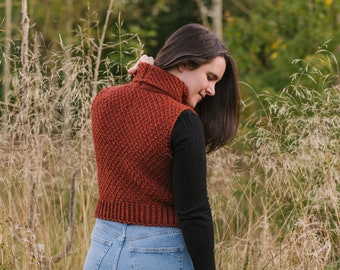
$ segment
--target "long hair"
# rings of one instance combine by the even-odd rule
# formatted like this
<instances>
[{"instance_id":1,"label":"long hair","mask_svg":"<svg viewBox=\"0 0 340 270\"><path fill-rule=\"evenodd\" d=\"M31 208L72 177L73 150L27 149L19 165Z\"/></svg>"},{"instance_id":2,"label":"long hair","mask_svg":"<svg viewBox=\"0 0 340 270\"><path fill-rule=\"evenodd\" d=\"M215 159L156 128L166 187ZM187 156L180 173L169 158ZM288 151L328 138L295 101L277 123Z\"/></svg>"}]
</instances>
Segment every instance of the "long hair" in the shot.
<instances>
[{"instance_id":1,"label":"long hair","mask_svg":"<svg viewBox=\"0 0 340 270\"><path fill-rule=\"evenodd\" d=\"M199 116L203 124L205 133L205 141L208 153L223 146L234 138L236 134L239 120L239 107L240 99L238 82L238 78L234 61L228 51L227 47L209 30L198 24L189 24L180 28L171 35L159 52L155 59L155 65L166 70L182 64L187 64L193 69L208 63L218 56L224 57L226 61L226 69L220 81L215 85L215 96L206 96L202 101L197 104L195 109Z\"/></svg>"}]
</instances>

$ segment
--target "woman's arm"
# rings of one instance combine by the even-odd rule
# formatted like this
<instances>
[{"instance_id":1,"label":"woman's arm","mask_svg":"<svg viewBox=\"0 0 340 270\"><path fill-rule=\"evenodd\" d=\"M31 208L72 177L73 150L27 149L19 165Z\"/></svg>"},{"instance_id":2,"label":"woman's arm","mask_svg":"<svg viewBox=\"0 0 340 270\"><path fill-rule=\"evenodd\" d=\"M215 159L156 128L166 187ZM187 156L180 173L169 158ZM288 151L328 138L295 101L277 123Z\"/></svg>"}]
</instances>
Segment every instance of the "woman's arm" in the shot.
<instances>
[{"instance_id":1,"label":"woman's arm","mask_svg":"<svg viewBox=\"0 0 340 270\"><path fill-rule=\"evenodd\" d=\"M190 111L184 111L179 117L174 128L171 138L171 146L173 157L173 169L172 173L173 189L173 193L176 210L186 245L196 270L215 270L214 249L214 235L211 211L208 199L206 183L206 161L204 133L202 124L198 116Z\"/></svg>"}]
</instances>

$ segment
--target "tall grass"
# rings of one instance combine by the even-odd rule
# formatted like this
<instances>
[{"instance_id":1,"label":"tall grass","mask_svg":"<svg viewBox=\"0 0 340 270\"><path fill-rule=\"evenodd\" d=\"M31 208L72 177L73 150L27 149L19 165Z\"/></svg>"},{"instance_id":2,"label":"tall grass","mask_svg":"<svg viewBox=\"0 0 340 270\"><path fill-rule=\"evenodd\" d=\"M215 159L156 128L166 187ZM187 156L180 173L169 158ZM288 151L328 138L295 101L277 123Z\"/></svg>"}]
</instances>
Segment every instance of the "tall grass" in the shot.
<instances>
[{"instance_id":1,"label":"tall grass","mask_svg":"<svg viewBox=\"0 0 340 270\"><path fill-rule=\"evenodd\" d=\"M340 140L340 96L339 71L336 58L322 46L313 56L293 61L299 70L292 77L291 84L284 89L280 95L275 96L267 94L257 95L245 101L245 105L258 101L262 104L263 110L256 112L242 128L233 148L223 150L210 157L210 191L213 204L217 244L216 253L219 260L220 269L340 269L340 263Z\"/></svg>"},{"instance_id":2,"label":"tall grass","mask_svg":"<svg viewBox=\"0 0 340 270\"><path fill-rule=\"evenodd\" d=\"M94 38L93 29L78 28L74 44L66 45L60 37L60 50L51 52L41 45L43 40L36 34L30 41L26 56L28 80L24 79L23 62L14 55L8 60L11 66L11 90L1 104L0 137L0 269L81 269L85 253L89 245L95 202L97 197L96 174L90 125L90 108L93 98L99 89L124 81L123 72L127 64L126 55L130 54L137 58L140 52L139 40L136 35L124 34L120 33L122 23L118 20L117 25L110 31L119 34L110 37L111 42L103 42L106 33L99 33L100 39ZM104 52L108 57L100 59ZM20 51L20 48L12 48L13 51ZM119 48L125 48L123 54ZM119 59L113 62L110 58ZM129 47L132 42L134 47Z\"/></svg>"},{"instance_id":3,"label":"tall grass","mask_svg":"<svg viewBox=\"0 0 340 270\"><path fill-rule=\"evenodd\" d=\"M300 70L292 76L292 83L277 96L265 95L256 95L250 100L244 101L245 109L253 102L263 103L263 110L254 114L247 124L243 125L234 144L210 155L208 159L210 200L212 205L216 232L216 254L218 269L336 269L340 268L339 165L339 109L340 93L337 63L332 54L325 50L320 50L312 58L295 61ZM92 30L78 28L75 44L66 44L60 39L60 51L45 53L38 34L31 40L27 54L29 77L24 89L20 58L5 59L11 62L11 90L1 106L0 161L0 251L1 269L81 269L89 245L91 229L94 221L93 214L97 196L95 164L90 125L90 108L92 100L98 90L108 85L120 83L124 80L121 71L126 64L122 53L134 53L138 57L140 48L129 48L130 42L139 42L136 36L118 34L114 42L105 43L101 32L98 39L93 37ZM105 51L115 52L119 60L113 62ZM117 30L122 29L119 21ZM118 67L120 76L116 77Z\"/></svg>"}]
</instances>

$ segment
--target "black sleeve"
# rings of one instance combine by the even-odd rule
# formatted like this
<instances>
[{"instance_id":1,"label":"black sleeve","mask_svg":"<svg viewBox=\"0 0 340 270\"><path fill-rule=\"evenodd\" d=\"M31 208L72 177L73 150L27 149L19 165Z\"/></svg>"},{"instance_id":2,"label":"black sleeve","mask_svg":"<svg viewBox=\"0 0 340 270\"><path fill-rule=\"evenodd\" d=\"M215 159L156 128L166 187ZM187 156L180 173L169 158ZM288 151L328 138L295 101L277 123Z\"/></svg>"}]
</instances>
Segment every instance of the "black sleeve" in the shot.
<instances>
[{"instance_id":1,"label":"black sleeve","mask_svg":"<svg viewBox=\"0 0 340 270\"><path fill-rule=\"evenodd\" d=\"M173 157L173 169L172 173L173 191L175 206L186 245L194 265L195 270L215 270L214 249L214 235L210 204L209 205L206 182L206 160L204 134L202 123L197 115L190 111L184 111L178 118L171 136L171 146Z\"/></svg>"}]
</instances>

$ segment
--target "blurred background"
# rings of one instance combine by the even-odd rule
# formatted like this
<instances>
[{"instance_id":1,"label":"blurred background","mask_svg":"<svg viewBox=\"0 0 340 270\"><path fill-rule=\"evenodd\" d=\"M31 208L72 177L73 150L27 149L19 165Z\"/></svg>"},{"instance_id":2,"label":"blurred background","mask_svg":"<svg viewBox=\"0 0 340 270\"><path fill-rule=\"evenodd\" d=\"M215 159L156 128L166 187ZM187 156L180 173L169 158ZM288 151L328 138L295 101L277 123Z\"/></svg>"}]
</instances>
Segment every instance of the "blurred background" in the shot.
<instances>
[{"instance_id":1,"label":"blurred background","mask_svg":"<svg viewBox=\"0 0 340 270\"><path fill-rule=\"evenodd\" d=\"M171 33L184 24L193 22L201 23L210 28L226 43L237 62L241 80L250 84L260 91L263 88L279 91L289 82L289 76L296 69L291 60L307 58L314 54L316 50L326 42L330 51L338 58L340 54L340 1L326 0L299 0L295 1L255 0L189 0L185 1L173 0L119 0L113 2L112 13L109 19L105 41L115 41L114 36L118 35L117 23L119 15L122 25L120 32L138 34L145 53L154 56ZM95 28L102 29L105 22L109 1L43 0L29 0L28 5L28 15L30 19L31 35L37 33L48 50L57 50L60 39L66 44L77 42L76 35L80 28L95 32ZM11 0L3 0L0 6L1 30L7 30L0 33L2 41L8 39L17 44L21 41L21 1ZM7 9L11 10L11 17L6 16ZM116 60L112 55L112 61Z\"/></svg>"}]
</instances>

